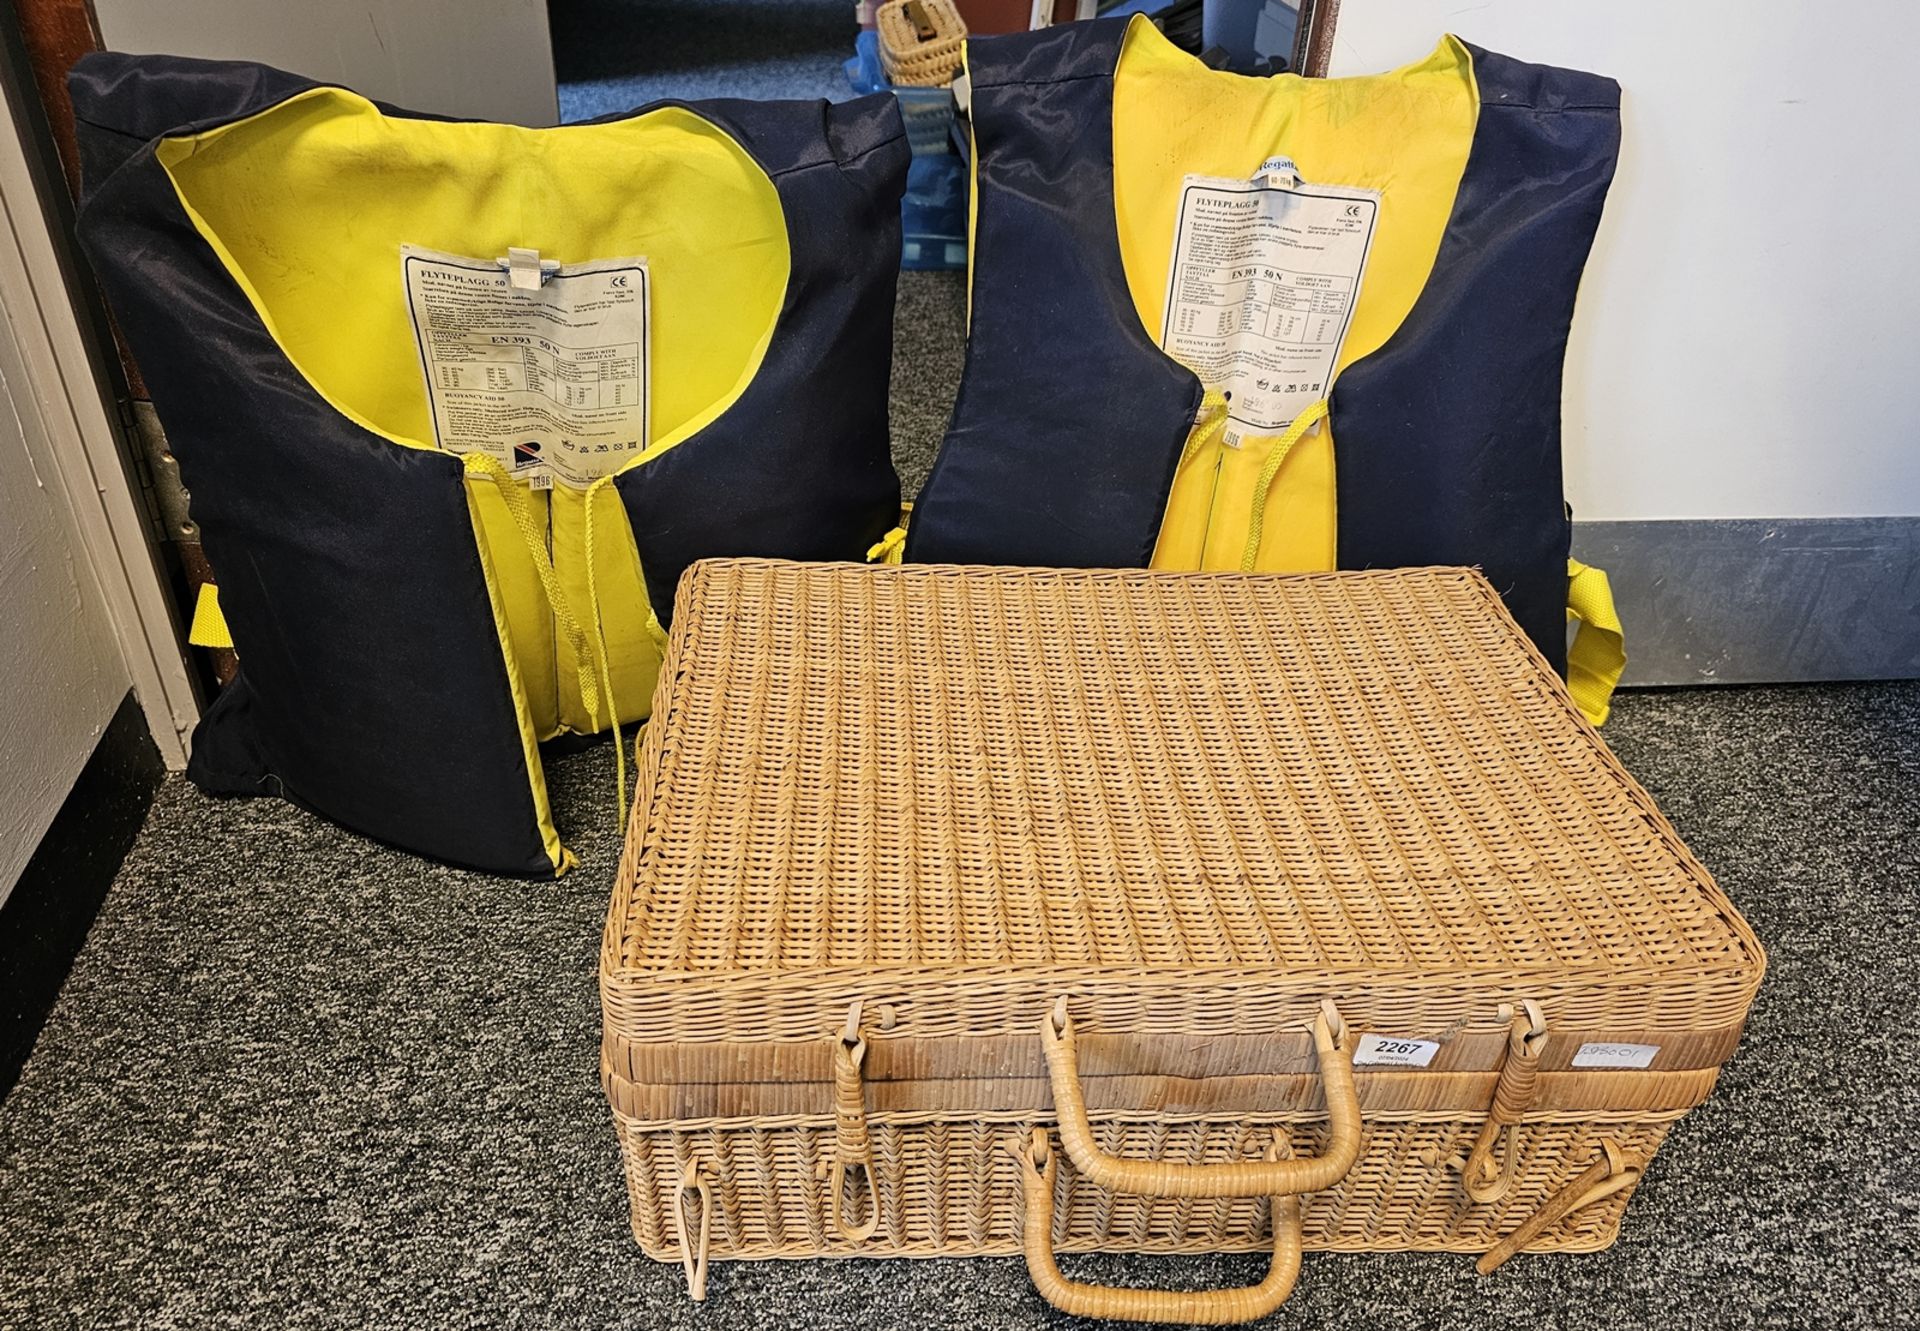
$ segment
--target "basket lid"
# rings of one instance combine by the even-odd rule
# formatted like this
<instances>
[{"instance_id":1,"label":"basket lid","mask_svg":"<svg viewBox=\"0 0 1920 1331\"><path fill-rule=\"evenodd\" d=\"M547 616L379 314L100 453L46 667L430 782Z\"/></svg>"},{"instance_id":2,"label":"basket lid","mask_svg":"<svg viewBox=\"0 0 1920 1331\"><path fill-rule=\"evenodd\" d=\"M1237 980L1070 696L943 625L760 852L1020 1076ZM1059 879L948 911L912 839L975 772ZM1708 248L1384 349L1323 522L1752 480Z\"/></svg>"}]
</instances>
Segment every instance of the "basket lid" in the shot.
<instances>
[{"instance_id":1,"label":"basket lid","mask_svg":"<svg viewBox=\"0 0 1920 1331\"><path fill-rule=\"evenodd\" d=\"M1298 991L1303 1021L1327 994L1367 1030L1382 1011L1437 1028L1499 996L1537 998L1556 1020L1614 1032L1656 1026L1737 1034L1764 965L1756 938L1637 783L1624 771L1477 572L1446 568L1285 576L740 562L698 563L681 583L602 963L609 1029L633 1040L817 1040L852 997L887 1002L907 1032L963 1036L1027 1030L1052 990L1092 996L1091 1032L1183 1022L1195 1035L1242 1030L1243 994Z\"/></svg>"}]
</instances>

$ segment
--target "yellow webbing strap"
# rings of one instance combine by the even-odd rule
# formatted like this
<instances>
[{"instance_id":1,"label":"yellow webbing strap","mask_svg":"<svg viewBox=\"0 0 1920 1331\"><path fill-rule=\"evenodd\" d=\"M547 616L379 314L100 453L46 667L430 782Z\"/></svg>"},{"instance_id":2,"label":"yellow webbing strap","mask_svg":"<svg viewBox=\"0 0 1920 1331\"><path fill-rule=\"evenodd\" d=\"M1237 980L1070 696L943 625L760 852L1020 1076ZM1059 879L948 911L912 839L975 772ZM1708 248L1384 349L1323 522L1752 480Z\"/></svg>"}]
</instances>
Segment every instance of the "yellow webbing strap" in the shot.
<instances>
[{"instance_id":1,"label":"yellow webbing strap","mask_svg":"<svg viewBox=\"0 0 1920 1331\"><path fill-rule=\"evenodd\" d=\"M1568 559L1567 619L1580 625L1568 652L1568 692L1591 725L1604 725L1610 712L1610 700L1626 665L1622 628L1613 601L1609 579L1603 570Z\"/></svg>"},{"instance_id":2,"label":"yellow webbing strap","mask_svg":"<svg viewBox=\"0 0 1920 1331\"><path fill-rule=\"evenodd\" d=\"M234 645L229 628L219 605L217 585L209 582L200 584L188 636L189 644L202 647L232 649Z\"/></svg>"},{"instance_id":3,"label":"yellow webbing strap","mask_svg":"<svg viewBox=\"0 0 1920 1331\"><path fill-rule=\"evenodd\" d=\"M880 540L869 548L866 554L866 562L892 565L896 565L902 562L904 546L907 530L905 526L896 526L888 531Z\"/></svg>"},{"instance_id":4,"label":"yellow webbing strap","mask_svg":"<svg viewBox=\"0 0 1920 1331\"><path fill-rule=\"evenodd\" d=\"M904 548L911 511L913 506L911 502L906 502L901 505L900 523L883 535L881 539L869 548L866 554L866 562L898 566L903 560Z\"/></svg>"},{"instance_id":5,"label":"yellow webbing strap","mask_svg":"<svg viewBox=\"0 0 1920 1331\"><path fill-rule=\"evenodd\" d=\"M1265 510L1270 490L1284 460L1301 438L1328 414L1329 404L1328 399L1322 399L1299 413L1272 448L1256 482L1249 520L1247 541L1243 552L1241 570L1249 572L1254 571L1263 537Z\"/></svg>"},{"instance_id":6,"label":"yellow webbing strap","mask_svg":"<svg viewBox=\"0 0 1920 1331\"><path fill-rule=\"evenodd\" d=\"M509 468L488 454L471 452L461 456L465 471L492 479L521 536L541 584L555 622L572 649L582 698L597 727L602 715L603 698L607 714L612 712L610 678L606 690L595 676L594 664L597 659L603 678L607 678L603 643L591 643L574 612L555 571L540 518L534 511L527 490L513 481ZM622 818L625 814L624 757L618 753L617 720L609 720L616 732L617 768ZM589 569L589 584L597 628L597 599L592 591L591 548L591 507L589 503L585 540Z\"/></svg>"},{"instance_id":7,"label":"yellow webbing strap","mask_svg":"<svg viewBox=\"0 0 1920 1331\"><path fill-rule=\"evenodd\" d=\"M1210 442L1216 441L1223 435L1229 419L1229 401L1224 392L1205 387L1201 404L1198 410L1176 470L1185 465L1188 459Z\"/></svg>"},{"instance_id":8,"label":"yellow webbing strap","mask_svg":"<svg viewBox=\"0 0 1920 1331\"><path fill-rule=\"evenodd\" d=\"M593 482L586 491L583 539L583 552L587 564L589 607L593 622L596 660L603 686L616 755L616 776L619 819L624 823L628 813L624 747L615 706L597 586L594 511L597 493L614 479L609 474Z\"/></svg>"}]
</instances>

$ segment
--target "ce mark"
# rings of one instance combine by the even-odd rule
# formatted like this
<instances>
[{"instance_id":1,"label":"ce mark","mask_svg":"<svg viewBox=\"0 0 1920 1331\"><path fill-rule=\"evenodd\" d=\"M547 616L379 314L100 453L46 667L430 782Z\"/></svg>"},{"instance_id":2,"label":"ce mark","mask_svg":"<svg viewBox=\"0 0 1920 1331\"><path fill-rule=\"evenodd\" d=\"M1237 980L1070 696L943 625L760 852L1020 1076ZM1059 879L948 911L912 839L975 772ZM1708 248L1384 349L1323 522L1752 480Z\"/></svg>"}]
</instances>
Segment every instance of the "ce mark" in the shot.
<instances>
[{"instance_id":1,"label":"ce mark","mask_svg":"<svg viewBox=\"0 0 1920 1331\"><path fill-rule=\"evenodd\" d=\"M623 288L628 286L628 275L623 274L612 277L609 282L609 286Z\"/></svg>"}]
</instances>

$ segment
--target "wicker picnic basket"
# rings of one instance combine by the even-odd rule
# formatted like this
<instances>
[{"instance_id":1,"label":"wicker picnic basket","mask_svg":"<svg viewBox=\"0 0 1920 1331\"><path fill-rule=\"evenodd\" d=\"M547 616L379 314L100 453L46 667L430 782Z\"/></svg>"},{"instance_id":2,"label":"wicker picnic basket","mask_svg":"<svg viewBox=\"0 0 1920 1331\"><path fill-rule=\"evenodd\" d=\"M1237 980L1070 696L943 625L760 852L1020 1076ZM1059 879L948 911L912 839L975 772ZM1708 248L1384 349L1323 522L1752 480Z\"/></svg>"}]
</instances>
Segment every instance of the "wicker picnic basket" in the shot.
<instances>
[{"instance_id":1,"label":"wicker picnic basket","mask_svg":"<svg viewBox=\"0 0 1920 1331\"><path fill-rule=\"evenodd\" d=\"M892 0L875 11L875 26L882 70L889 83L899 86L944 86L951 83L962 64L962 50L969 30L952 0Z\"/></svg>"},{"instance_id":2,"label":"wicker picnic basket","mask_svg":"<svg viewBox=\"0 0 1920 1331\"><path fill-rule=\"evenodd\" d=\"M1287 1297L1305 1248L1477 1251L1487 1269L1517 1250L1593 1250L1612 1242L1633 1185L1675 1120L1704 1099L1738 1041L1764 962L1750 929L1575 708L1482 577L1462 569L1271 576L713 561L682 580L604 945L602 1073L624 1158L635 1237L650 1256L683 1262L700 1298L710 1258L1023 1254L1042 1295L1071 1313L1219 1323L1259 1316ZM1241 1290L1176 1294L1081 1285L1060 1273L1054 1252L1270 1250L1271 1273Z\"/></svg>"}]
</instances>

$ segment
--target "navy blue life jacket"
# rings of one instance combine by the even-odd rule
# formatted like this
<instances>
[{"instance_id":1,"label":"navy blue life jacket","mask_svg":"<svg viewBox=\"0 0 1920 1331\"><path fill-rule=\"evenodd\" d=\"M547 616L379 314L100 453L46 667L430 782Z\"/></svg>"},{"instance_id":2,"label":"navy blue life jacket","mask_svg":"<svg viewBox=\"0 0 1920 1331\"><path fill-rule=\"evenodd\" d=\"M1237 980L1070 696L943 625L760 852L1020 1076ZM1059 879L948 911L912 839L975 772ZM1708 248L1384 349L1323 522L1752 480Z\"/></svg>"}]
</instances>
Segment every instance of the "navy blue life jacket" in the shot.
<instances>
[{"instance_id":1,"label":"navy blue life jacket","mask_svg":"<svg viewBox=\"0 0 1920 1331\"><path fill-rule=\"evenodd\" d=\"M942 450L913 511L904 558L930 562L1142 567L1153 561L1171 486L1202 408L1203 386L1191 371L1161 350L1131 301L1115 218L1114 88L1128 23L1104 20L970 42L968 53L977 184L968 357L961 391ZM1561 486L1561 371L1578 284L1613 172L1619 138L1617 84L1603 77L1521 62L1464 44L1478 101L1463 173L1425 285L1385 345L1347 366L1331 387L1329 408L1337 484L1337 568L1447 564L1480 566L1539 649L1564 674L1570 521ZM1250 145L1244 170L1285 145Z\"/></svg>"},{"instance_id":2,"label":"navy blue life jacket","mask_svg":"<svg viewBox=\"0 0 1920 1331\"><path fill-rule=\"evenodd\" d=\"M660 103L589 126L530 131L415 115L261 65L96 53L71 74L85 181L80 230L188 484L241 668L196 729L189 775L210 792L282 794L366 835L446 861L502 873L552 875L572 862L554 830L537 745L565 731L586 732L645 715L676 580L692 560L721 555L857 559L899 514L886 411L901 196L909 152L895 101ZM585 498L586 560L569 566L538 530L561 501L499 476L480 475L427 438L404 446L338 405L286 348L254 292L289 256L263 248L236 267L171 170L203 149L199 136L249 125L283 135L253 169L274 172L273 152L298 159L332 113L360 116L369 148L363 161L350 134L334 140L343 186L425 200L460 171L466 146L483 140L500 154L563 155L573 137L629 128L635 169L698 150L764 207L761 259L784 243L786 287L763 292L767 327L741 339L741 380L665 451L627 467ZM662 206L643 188L614 177L581 197L466 183L480 218L474 233L539 231L561 213L589 207L615 221ZM368 241L368 300L332 311L348 341L367 323L405 319L398 245L433 239L405 234ZM736 317L724 304L689 314L656 314L654 341L688 336L697 320ZM314 226L350 230L365 220L323 191L308 199ZM381 145L419 139L425 125L445 127L445 141L411 163ZM720 264L700 234L673 238L682 253ZM420 381L418 357L382 367Z\"/></svg>"}]
</instances>

